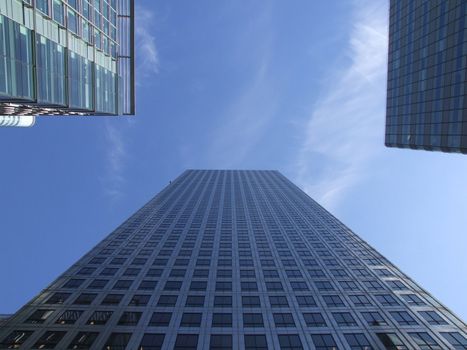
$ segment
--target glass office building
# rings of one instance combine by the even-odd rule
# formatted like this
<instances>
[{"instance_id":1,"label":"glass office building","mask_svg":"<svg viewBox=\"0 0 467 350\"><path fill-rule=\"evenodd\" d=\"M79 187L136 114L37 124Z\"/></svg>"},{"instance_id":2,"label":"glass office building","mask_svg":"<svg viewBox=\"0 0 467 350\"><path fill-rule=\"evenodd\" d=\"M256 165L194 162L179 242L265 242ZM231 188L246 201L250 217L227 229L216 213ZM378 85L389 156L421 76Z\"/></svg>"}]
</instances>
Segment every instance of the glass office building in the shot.
<instances>
[{"instance_id":1,"label":"glass office building","mask_svg":"<svg viewBox=\"0 0 467 350\"><path fill-rule=\"evenodd\" d=\"M409 350L416 349L467 349L466 325L443 305L277 171L220 171L188 170L181 175L9 319L0 329L0 349L97 349L108 350L203 349L360 350L383 349Z\"/></svg>"},{"instance_id":2,"label":"glass office building","mask_svg":"<svg viewBox=\"0 0 467 350\"><path fill-rule=\"evenodd\" d=\"M467 153L467 95L466 87L467 75L467 2L463 0L412 0L408 1L390 0L389 50L387 95L386 146L393 147Z\"/></svg>"},{"instance_id":3,"label":"glass office building","mask_svg":"<svg viewBox=\"0 0 467 350\"><path fill-rule=\"evenodd\" d=\"M134 0L0 0L0 115L134 115Z\"/></svg>"}]
</instances>

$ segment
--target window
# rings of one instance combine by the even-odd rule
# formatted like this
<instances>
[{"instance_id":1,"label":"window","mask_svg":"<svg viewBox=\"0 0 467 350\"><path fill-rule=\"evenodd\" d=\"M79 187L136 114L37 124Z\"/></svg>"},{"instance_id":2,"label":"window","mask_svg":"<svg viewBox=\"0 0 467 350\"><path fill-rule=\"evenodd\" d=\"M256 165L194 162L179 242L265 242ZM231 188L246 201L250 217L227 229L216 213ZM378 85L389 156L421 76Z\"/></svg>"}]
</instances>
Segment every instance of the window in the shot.
<instances>
[{"instance_id":1,"label":"window","mask_svg":"<svg viewBox=\"0 0 467 350\"><path fill-rule=\"evenodd\" d=\"M218 270L217 273L217 277L220 278L232 278L232 270L228 270L222 269L224 270Z\"/></svg>"},{"instance_id":2,"label":"window","mask_svg":"<svg viewBox=\"0 0 467 350\"><path fill-rule=\"evenodd\" d=\"M118 269L116 268L106 268L101 271L100 275L105 276L113 276L117 273Z\"/></svg>"},{"instance_id":3,"label":"window","mask_svg":"<svg viewBox=\"0 0 467 350\"><path fill-rule=\"evenodd\" d=\"M291 283L290 281L291 288L295 291L305 291L309 290L309 288L306 282L302 281L292 281Z\"/></svg>"},{"instance_id":4,"label":"window","mask_svg":"<svg viewBox=\"0 0 467 350\"><path fill-rule=\"evenodd\" d=\"M425 305L425 303L418 295L414 294L402 294L401 296L409 305L420 306Z\"/></svg>"},{"instance_id":5,"label":"window","mask_svg":"<svg viewBox=\"0 0 467 350\"><path fill-rule=\"evenodd\" d=\"M36 343L35 342L34 348L43 349L53 349L57 346L60 341L64 336L67 332L57 331L47 331L42 335Z\"/></svg>"},{"instance_id":6,"label":"window","mask_svg":"<svg viewBox=\"0 0 467 350\"><path fill-rule=\"evenodd\" d=\"M376 326L387 325L387 323L385 319L381 316L379 312L374 311L372 312L362 312L362 316L363 316L368 326Z\"/></svg>"},{"instance_id":7,"label":"window","mask_svg":"<svg viewBox=\"0 0 467 350\"><path fill-rule=\"evenodd\" d=\"M74 304L79 305L87 305L91 304L94 299L96 298L97 294L91 293L81 293L74 302Z\"/></svg>"},{"instance_id":8,"label":"window","mask_svg":"<svg viewBox=\"0 0 467 350\"><path fill-rule=\"evenodd\" d=\"M230 296L215 296L214 301L214 306L217 307L232 307L232 297Z\"/></svg>"},{"instance_id":9,"label":"window","mask_svg":"<svg viewBox=\"0 0 467 350\"><path fill-rule=\"evenodd\" d=\"M39 309L39 310L34 311L29 318L25 320L25 323L36 324L40 324L44 323L47 318L52 314L54 310L43 309Z\"/></svg>"},{"instance_id":10,"label":"window","mask_svg":"<svg viewBox=\"0 0 467 350\"><path fill-rule=\"evenodd\" d=\"M274 308L289 307L289 304L287 298L284 296L269 296L269 299L271 307Z\"/></svg>"},{"instance_id":11,"label":"window","mask_svg":"<svg viewBox=\"0 0 467 350\"><path fill-rule=\"evenodd\" d=\"M110 263L112 265L123 265L127 259L125 258L113 258Z\"/></svg>"},{"instance_id":12,"label":"window","mask_svg":"<svg viewBox=\"0 0 467 350\"><path fill-rule=\"evenodd\" d=\"M62 304L68 299L71 294L72 293L66 293L58 292L54 294L46 301L46 304Z\"/></svg>"},{"instance_id":13,"label":"window","mask_svg":"<svg viewBox=\"0 0 467 350\"><path fill-rule=\"evenodd\" d=\"M214 334L210 336L210 345L209 349L212 350L227 350L232 349L232 336L227 334L217 335Z\"/></svg>"},{"instance_id":14,"label":"window","mask_svg":"<svg viewBox=\"0 0 467 350\"><path fill-rule=\"evenodd\" d=\"M201 323L202 315L202 313L183 313L180 325L182 327L200 327Z\"/></svg>"},{"instance_id":15,"label":"window","mask_svg":"<svg viewBox=\"0 0 467 350\"><path fill-rule=\"evenodd\" d=\"M231 291L232 289L232 282L221 281L217 281L219 282L216 282L216 291Z\"/></svg>"},{"instance_id":16,"label":"window","mask_svg":"<svg viewBox=\"0 0 467 350\"><path fill-rule=\"evenodd\" d=\"M11 333L0 343L0 347L8 348L9 349L13 349L20 348L21 345L31 336L33 332L31 331L16 330Z\"/></svg>"},{"instance_id":17,"label":"window","mask_svg":"<svg viewBox=\"0 0 467 350\"><path fill-rule=\"evenodd\" d=\"M138 288L140 290L154 290L157 284L157 281L147 280L142 280Z\"/></svg>"},{"instance_id":18,"label":"window","mask_svg":"<svg viewBox=\"0 0 467 350\"><path fill-rule=\"evenodd\" d=\"M351 314L347 312L343 312L339 313L334 313L332 314L336 322L339 326L356 326L357 324L355 320Z\"/></svg>"},{"instance_id":19,"label":"window","mask_svg":"<svg viewBox=\"0 0 467 350\"><path fill-rule=\"evenodd\" d=\"M208 277L209 275L209 270L203 269L196 269L195 271L194 269L193 277Z\"/></svg>"},{"instance_id":20,"label":"window","mask_svg":"<svg viewBox=\"0 0 467 350\"><path fill-rule=\"evenodd\" d=\"M93 267L83 267L76 273L79 275L90 275L94 272L95 272L97 268Z\"/></svg>"},{"instance_id":21,"label":"window","mask_svg":"<svg viewBox=\"0 0 467 350\"><path fill-rule=\"evenodd\" d=\"M165 285L164 290L169 291L177 291L181 289L182 283L181 281L167 281Z\"/></svg>"},{"instance_id":22,"label":"window","mask_svg":"<svg viewBox=\"0 0 467 350\"><path fill-rule=\"evenodd\" d=\"M150 320L149 325L150 326L161 327L165 327L169 325L172 315L172 313L168 312L154 312Z\"/></svg>"},{"instance_id":23,"label":"window","mask_svg":"<svg viewBox=\"0 0 467 350\"><path fill-rule=\"evenodd\" d=\"M386 294L382 295L377 295L375 296L378 302L385 306L395 306L399 305L399 304L395 298L392 295Z\"/></svg>"},{"instance_id":24,"label":"window","mask_svg":"<svg viewBox=\"0 0 467 350\"><path fill-rule=\"evenodd\" d=\"M398 280L393 280L395 281L387 281L387 284L394 290L405 290L409 288L405 285L405 284Z\"/></svg>"},{"instance_id":25,"label":"window","mask_svg":"<svg viewBox=\"0 0 467 350\"><path fill-rule=\"evenodd\" d=\"M340 307L345 306L340 296L336 295L325 295L327 296L323 296L323 298L325 302L328 307Z\"/></svg>"},{"instance_id":26,"label":"window","mask_svg":"<svg viewBox=\"0 0 467 350\"><path fill-rule=\"evenodd\" d=\"M442 349L436 342L428 333L422 332L416 332L412 333L409 333L409 334L420 348L420 350L440 350Z\"/></svg>"},{"instance_id":27,"label":"window","mask_svg":"<svg viewBox=\"0 0 467 350\"><path fill-rule=\"evenodd\" d=\"M149 295L134 295L130 301L129 304L131 306L145 306L147 305L149 301L151 296Z\"/></svg>"},{"instance_id":28,"label":"window","mask_svg":"<svg viewBox=\"0 0 467 350\"><path fill-rule=\"evenodd\" d=\"M459 333L457 332L441 332L440 334L457 350L463 350L467 349L467 338L466 338Z\"/></svg>"},{"instance_id":29,"label":"window","mask_svg":"<svg viewBox=\"0 0 467 350\"><path fill-rule=\"evenodd\" d=\"M205 281L192 281L190 285L190 290L193 291L205 291L207 287L207 282Z\"/></svg>"},{"instance_id":30,"label":"window","mask_svg":"<svg viewBox=\"0 0 467 350\"><path fill-rule=\"evenodd\" d=\"M297 301L300 307L314 307L317 305L316 302L312 296L308 295L304 296L296 296Z\"/></svg>"},{"instance_id":31,"label":"window","mask_svg":"<svg viewBox=\"0 0 467 350\"><path fill-rule=\"evenodd\" d=\"M141 270L142 269L136 268L127 268L124 273L123 275L126 276L135 276L139 274Z\"/></svg>"},{"instance_id":32,"label":"window","mask_svg":"<svg viewBox=\"0 0 467 350\"><path fill-rule=\"evenodd\" d=\"M376 335L387 350L408 350L408 348L404 345L402 341L397 334L393 333L377 333Z\"/></svg>"},{"instance_id":33,"label":"window","mask_svg":"<svg viewBox=\"0 0 467 350\"><path fill-rule=\"evenodd\" d=\"M316 288L320 291L329 291L334 290L334 288L330 282L328 281L316 281L315 284Z\"/></svg>"},{"instance_id":34,"label":"window","mask_svg":"<svg viewBox=\"0 0 467 350\"><path fill-rule=\"evenodd\" d=\"M242 306L247 308L248 307L252 308L255 307L261 307L260 298L257 296L243 296L242 299Z\"/></svg>"},{"instance_id":35,"label":"window","mask_svg":"<svg viewBox=\"0 0 467 350\"><path fill-rule=\"evenodd\" d=\"M400 324L398 325L417 325L417 323L409 313L405 311L396 311L394 312L390 312L391 316Z\"/></svg>"},{"instance_id":36,"label":"window","mask_svg":"<svg viewBox=\"0 0 467 350\"><path fill-rule=\"evenodd\" d=\"M316 350L335 350L337 349L337 345L334 339L331 334L313 334L311 335L313 343L315 346Z\"/></svg>"},{"instance_id":37,"label":"window","mask_svg":"<svg viewBox=\"0 0 467 350\"><path fill-rule=\"evenodd\" d=\"M309 272L309 273L312 278L318 278L325 277L325 275L323 271L319 269L311 269L307 271Z\"/></svg>"},{"instance_id":38,"label":"window","mask_svg":"<svg viewBox=\"0 0 467 350\"><path fill-rule=\"evenodd\" d=\"M256 276L255 271L253 270L240 270L240 277L243 278L255 278Z\"/></svg>"},{"instance_id":39,"label":"window","mask_svg":"<svg viewBox=\"0 0 467 350\"><path fill-rule=\"evenodd\" d=\"M344 334L344 336L347 342L352 350L372 350L373 348L364 334L358 333L354 333L356 334Z\"/></svg>"},{"instance_id":40,"label":"window","mask_svg":"<svg viewBox=\"0 0 467 350\"><path fill-rule=\"evenodd\" d=\"M162 274L163 270L161 269L157 269L151 268L153 269L149 269L146 274L146 277L160 277Z\"/></svg>"},{"instance_id":41,"label":"window","mask_svg":"<svg viewBox=\"0 0 467 350\"><path fill-rule=\"evenodd\" d=\"M131 333L112 333L107 340L103 348L106 349L111 349L120 350L125 349L131 337Z\"/></svg>"},{"instance_id":42,"label":"window","mask_svg":"<svg viewBox=\"0 0 467 350\"><path fill-rule=\"evenodd\" d=\"M295 327L295 323L293 317L291 313L274 313L273 316L276 328L277 327Z\"/></svg>"},{"instance_id":43,"label":"window","mask_svg":"<svg viewBox=\"0 0 467 350\"><path fill-rule=\"evenodd\" d=\"M283 287L281 282L277 281L278 282L266 282L266 287L268 291L283 291Z\"/></svg>"},{"instance_id":44,"label":"window","mask_svg":"<svg viewBox=\"0 0 467 350\"><path fill-rule=\"evenodd\" d=\"M87 323L89 325L105 325L112 315L114 313L111 311L95 311L88 320Z\"/></svg>"},{"instance_id":45,"label":"window","mask_svg":"<svg viewBox=\"0 0 467 350\"><path fill-rule=\"evenodd\" d=\"M299 335L293 334L287 334L283 335L278 335L279 342L281 350L303 350L303 348Z\"/></svg>"},{"instance_id":46,"label":"window","mask_svg":"<svg viewBox=\"0 0 467 350\"><path fill-rule=\"evenodd\" d=\"M119 280L114 284L113 289L118 290L128 290L133 282L132 280Z\"/></svg>"},{"instance_id":47,"label":"window","mask_svg":"<svg viewBox=\"0 0 467 350\"><path fill-rule=\"evenodd\" d=\"M263 317L261 313L243 313L243 323L244 327L264 327Z\"/></svg>"},{"instance_id":48,"label":"window","mask_svg":"<svg viewBox=\"0 0 467 350\"><path fill-rule=\"evenodd\" d=\"M188 296L186 302L185 306L194 307L203 307L205 298L204 296Z\"/></svg>"},{"instance_id":49,"label":"window","mask_svg":"<svg viewBox=\"0 0 467 350\"><path fill-rule=\"evenodd\" d=\"M109 281L110 280L99 279L95 279L89 284L87 288L90 289L103 289L105 286Z\"/></svg>"},{"instance_id":50,"label":"window","mask_svg":"<svg viewBox=\"0 0 467 350\"><path fill-rule=\"evenodd\" d=\"M232 327L232 314L230 313L214 313L212 319L212 327Z\"/></svg>"},{"instance_id":51,"label":"window","mask_svg":"<svg viewBox=\"0 0 467 350\"><path fill-rule=\"evenodd\" d=\"M198 339L198 335L196 334L178 334L176 340L175 345L173 350L195 350L197 349Z\"/></svg>"},{"instance_id":52,"label":"window","mask_svg":"<svg viewBox=\"0 0 467 350\"><path fill-rule=\"evenodd\" d=\"M166 307L175 306L177 300L177 296L175 295L161 295L158 301L157 306L162 306Z\"/></svg>"},{"instance_id":53,"label":"window","mask_svg":"<svg viewBox=\"0 0 467 350\"><path fill-rule=\"evenodd\" d=\"M126 311L128 312L123 312L118 322L118 325L129 326L136 326L138 323L141 317L142 312L130 312Z\"/></svg>"},{"instance_id":54,"label":"window","mask_svg":"<svg viewBox=\"0 0 467 350\"><path fill-rule=\"evenodd\" d=\"M268 346L266 337L267 336L263 335L254 334L254 335L244 335L245 350L268 350Z\"/></svg>"},{"instance_id":55,"label":"window","mask_svg":"<svg viewBox=\"0 0 467 350\"><path fill-rule=\"evenodd\" d=\"M257 283L255 282L241 282L241 290L244 291L258 291Z\"/></svg>"},{"instance_id":56,"label":"window","mask_svg":"<svg viewBox=\"0 0 467 350\"><path fill-rule=\"evenodd\" d=\"M123 297L123 295L121 294L108 294L104 299L101 304L104 305L118 305L121 301Z\"/></svg>"},{"instance_id":57,"label":"window","mask_svg":"<svg viewBox=\"0 0 467 350\"><path fill-rule=\"evenodd\" d=\"M370 301L367 296L363 295L350 295L349 297L353 304L357 307L368 306L372 305Z\"/></svg>"},{"instance_id":58,"label":"window","mask_svg":"<svg viewBox=\"0 0 467 350\"><path fill-rule=\"evenodd\" d=\"M99 334L100 333L94 332L79 332L68 346L68 349L89 349L92 345L96 339Z\"/></svg>"},{"instance_id":59,"label":"window","mask_svg":"<svg viewBox=\"0 0 467 350\"><path fill-rule=\"evenodd\" d=\"M78 310L65 310L67 311L63 312L61 316L57 319L56 323L64 325L65 324L73 324L79 319L83 312L84 311Z\"/></svg>"},{"instance_id":60,"label":"window","mask_svg":"<svg viewBox=\"0 0 467 350\"><path fill-rule=\"evenodd\" d=\"M418 313L430 324L433 325L440 325L447 324L447 323L439 314L434 311L422 311Z\"/></svg>"},{"instance_id":61,"label":"window","mask_svg":"<svg viewBox=\"0 0 467 350\"><path fill-rule=\"evenodd\" d=\"M159 334L145 333L143 337L139 347L138 346L138 350L161 350L164 341L165 335L163 334Z\"/></svg>"},{"instance_id":62,"label":"window","mask_svg":"<svg viewBox=\"0 0 467 350\"><path fill-rule=\"evenodd\" d=\"M308 327L323 327L327 326L327 325L321 313L317 312L313 313L303 313L303 316L306 323Z\"/></svg>"},{"instance_id":63,"label":"window","mask_svg":"<svg viewBox=\"0 0 467 350\"><path fill-rule=\"evenodd\" d=\"M279 276L278 271L274 270L263 270L264 277L267 278L279 278Z\"/></svg>"}]
</instances>

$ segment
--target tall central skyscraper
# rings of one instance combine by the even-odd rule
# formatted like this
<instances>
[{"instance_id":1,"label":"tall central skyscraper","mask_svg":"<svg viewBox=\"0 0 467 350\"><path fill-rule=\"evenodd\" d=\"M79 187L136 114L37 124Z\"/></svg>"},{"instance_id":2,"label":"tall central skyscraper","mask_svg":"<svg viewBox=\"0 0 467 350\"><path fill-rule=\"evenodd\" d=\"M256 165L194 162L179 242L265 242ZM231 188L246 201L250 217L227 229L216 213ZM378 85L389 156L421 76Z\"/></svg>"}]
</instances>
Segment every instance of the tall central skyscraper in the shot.
<instances>
[{"instance_id":1,"label":"tall central skyscraper","mask_svg":"<svg viewBox=\"0 0 467 350\"><path fill-rule=\"evenodd\" d=\"M466 325L423 289L304 193L276 171L213 171L191 170L185 172L125 222L6 322L0 330L0 348L39 349L94 349L113 350L136 349L146 350L165 349L318 349L467 349Z\"/></svg>"}]
</instances>

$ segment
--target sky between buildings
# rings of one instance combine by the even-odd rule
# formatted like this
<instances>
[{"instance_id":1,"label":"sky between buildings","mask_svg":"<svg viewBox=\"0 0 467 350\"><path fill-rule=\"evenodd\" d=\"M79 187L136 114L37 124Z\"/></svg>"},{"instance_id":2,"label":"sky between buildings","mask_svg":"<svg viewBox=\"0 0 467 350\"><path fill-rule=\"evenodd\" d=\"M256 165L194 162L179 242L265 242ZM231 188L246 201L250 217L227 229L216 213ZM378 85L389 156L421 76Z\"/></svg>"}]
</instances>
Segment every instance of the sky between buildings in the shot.
<instances>
[{"instance_id":1,"label":"sky between buildings","mask_svg":"<svg viewBox=\"0 0 467 350\"><path fill-rule=\"evenodd\" d=\"M184 170L188 168L229 169L278 169L462 318L467 320L467 214L467 156L384 148L388 0L283 1L206 1L137 0L137 115L133 118L40 118L32 129L0 129L0 146L3 151L0 172L0 313L12 313L28 301Z\"/></svg>"}]
</instances>

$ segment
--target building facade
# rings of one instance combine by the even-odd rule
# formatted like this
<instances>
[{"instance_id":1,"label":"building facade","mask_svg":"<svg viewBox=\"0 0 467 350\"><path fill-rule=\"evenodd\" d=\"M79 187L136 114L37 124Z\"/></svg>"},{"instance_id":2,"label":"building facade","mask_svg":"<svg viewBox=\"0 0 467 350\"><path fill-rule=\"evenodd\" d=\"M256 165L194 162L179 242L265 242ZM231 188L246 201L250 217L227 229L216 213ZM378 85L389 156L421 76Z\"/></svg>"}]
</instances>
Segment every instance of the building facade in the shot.
<instances>
[{"instance_id":1,"label":"building facade","mask_svg":"<svg viewBox=\"0 0 467 350\"><path fill-rule=\"evenodd\" d=\"M101 349L105 350L206 349L279 349L283 350L390 349L467 349L466 325L423 289L277 171L218 171L188 170L181 175L14 315L0 328L0 349Z\"/></svg>"},{"instance_id":2,"label":"building facade","mask_svg":"<svg viewBox=\"0 0 467 350\"><path fill-rule=\"evenodd\" d=\"M0 115L134 115L134 0L0 0Z\"/></svg>"},{"instance_id":3,"label":"building facade","mask_svg":"<svg viewBox=\"0 0 467 350\"><path fill-rule=\"evenodd\" d=\"M386 146L393 147L467 153L467 94L466 87L467 75L467 2L462 0L432 0L428 1L420 0L403 1L399 0L390 0L388 75L387 92Z\"/></svg>"}]
</instances>

